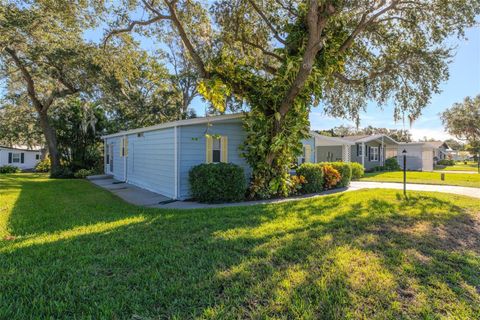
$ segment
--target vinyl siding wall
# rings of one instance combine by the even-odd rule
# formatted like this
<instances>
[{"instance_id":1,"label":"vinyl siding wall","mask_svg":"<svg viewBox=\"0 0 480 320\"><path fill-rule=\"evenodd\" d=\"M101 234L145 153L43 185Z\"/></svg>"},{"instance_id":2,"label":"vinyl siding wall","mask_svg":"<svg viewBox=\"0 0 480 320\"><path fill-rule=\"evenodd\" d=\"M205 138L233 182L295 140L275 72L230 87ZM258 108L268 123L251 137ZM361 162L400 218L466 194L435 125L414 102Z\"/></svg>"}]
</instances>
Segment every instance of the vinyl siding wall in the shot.
<instances>
[{"instance_id":1,"label":"vinyl siding wall","mask_svg":"<svg viewBox=\"0 0 480 320\"><path fill-rule=\"evenodd\" d=\"M319 146L316 148L317 156L317 162L338 161L342 161L343 150L343 146ZM332 159L328 159L328 154L329 152L333 154L333 161Z\"/></svg>"},{"instance_id":2,"label":"vinyl siding wall","mask_svg":"<svg viewBox=\"0 0 480 320\"><path fill-rule=\"evenodd\" d=\"M381 166L382 165L380 152L381 154L381 143L380 143L374 141L365 143L365 157L364 162L365 160L364 166L366 170L370 170L377 166ZM357 143L356 145L351 146L351 161L353 162L357 162L361 164L362 164L362 156L357 154L357 148L361 148L361 143ZM377 147L379 148L379 152L378 161L369 160L368 149L368 147ZM384 151L384 156L385 154L385 149ZM386 149L386 145L384 145L385 147Z\"/></svg>"},{"instance_id":3,"label":"vinyl siding wall","mask_svg":"<svg viewBox=\"0 0 480 320\"><path fill-rule=\"evenodd\" d=\"M178 136L179 150L178 154L179 186L179 195L180 199L186 199L191 197L189 183L188 179L190 170L193 166L201 164L206 162L206 147L205 134L226 136L228 139L228 162L236 164L244 168L247 179L247 182L251 174L251 170L244 158L241 157L241 152L239 148L243 143L245 136L241 121L235 120L218 123L204 124L185 126L179 127Z\"/></svg>"},{"instance_id":4,"label":"vinyl siding wall","mask_svg":"<svg viewBox=\"0 0 480 320\"><path fill-rule=\"evenodd\" d=\"M41 151L33 151L21 150L5 148L0 148L0 166L7 165L15 166L24 170L33 169L40 160L37 160L36 157L37 153L41 158ZM24 163L8 163L9 157L9 153L15 153L24 154Z\"/></svg>"},{"instance_id":5,"label":"vinyl siding wall","mask_svg":"<svg viewBox=\"0 0 480 320\"><path fill-rule=\"evenodd\" d=\"M174 155L174 128L167 128L160 130L145 132L140 136L136 134L128 135L128 157L126 157L127 165L127 178L128 182L138 186L161 194L171 198L175 197L175 178Z\"/></svg>"},{"instance_id":6,"label":"vinyl siding wall","mask_svg":"<svg viewBox=\"0 0 480 320\"><path fill-rule=\"evenodd\" d=\"M407 170L420 171L423 169L422 150L422 145L399 145L397 155L397 160L401 168L403 169L403 155L402 151L407 150L406 165Z\"/></svg>"}]
</instances>

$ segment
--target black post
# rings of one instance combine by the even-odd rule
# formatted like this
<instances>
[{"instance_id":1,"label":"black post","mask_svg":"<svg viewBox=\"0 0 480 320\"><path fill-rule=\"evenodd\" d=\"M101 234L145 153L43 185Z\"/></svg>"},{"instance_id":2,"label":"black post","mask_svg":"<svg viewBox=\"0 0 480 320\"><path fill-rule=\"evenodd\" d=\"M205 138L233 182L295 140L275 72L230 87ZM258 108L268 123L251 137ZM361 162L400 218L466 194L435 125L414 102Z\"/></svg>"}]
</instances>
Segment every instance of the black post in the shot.
<instances>
[{"instance_id":1,"label":"black post","mask_svg":"<svg viewBox=\"0 0 480 320\"><path fill-rule=\"evenodd\" d=\"M406 190L406 155L407 151L405 149L402 151L403 155L403 189L405 198L407 197Z\"/></svg>"}]
</instances>

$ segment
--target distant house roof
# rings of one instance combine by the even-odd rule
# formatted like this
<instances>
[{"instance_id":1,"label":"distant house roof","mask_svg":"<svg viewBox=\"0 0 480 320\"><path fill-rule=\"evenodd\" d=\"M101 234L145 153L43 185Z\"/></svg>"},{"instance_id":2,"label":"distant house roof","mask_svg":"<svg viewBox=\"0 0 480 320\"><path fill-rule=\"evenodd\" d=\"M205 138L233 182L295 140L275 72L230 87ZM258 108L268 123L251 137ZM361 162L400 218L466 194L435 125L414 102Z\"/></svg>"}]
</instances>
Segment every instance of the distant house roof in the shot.
<instances>
[{"instance_id":1,"label":"distant house roof","mask_svg":"<svg viewBox=\"0 0 480 320\"><path fill-rule=\"evenodd\" d=\"M352 141L339 137L333 137L322 135L314 131L311 131L310 133L312 137L313 137L320 140L320 141L329 143L333 145L352 145L356 144Z\"/></svg>"},{"instance_id":2,"label":"distant house roof","mask_svg":"<svg viewBox=\"0 0 480 320\"><path fill-rule=\"evenodd\" d=\"M215 116L203 117L181 120L170 122L160 124L152 126L125 131L121 131L117 133L102 136L102 139L115 137L144 132L176 127L214 122L230 120L235 119L239 119L244 117L244 113L239 113L235 114L231 114Z\"/></svg>"},{"instance_id":3,"label":"distant house roof","mask_svg":"<svg viewBox=\"0 0 480 320\"><path fill-rule=\"evenodd\" d=\"M374 135L366 135L346 136L341 138L358 143L364 143L383 138L386 139L395 144L399 143L389 136L384 134L376 134Z\"/></svg>"},{"instance_id":4,"label":"distant house roof","mask_svg":"<svg viewBox=\"0 0 480 320\"><path fill-rule=\"evenodd\" d=\"M32 146L32 147L21 145L16 145L8 146L0 145L0 149L8 149L22 151L40 151L45 148L39 146Z\"/></svg>"},{"instance_id":5,"label":"distant house roof","mask_svg":"<svg viewBox=\"0 0 480 320\"><path fill-rule=\"evenodd\" d=\"M427 144L433 147L434 148L439 148L443 146L447 149L449 149L449 147L445 142L441 141L428 141L424 143Z\"/></svg>"}]
</instances>

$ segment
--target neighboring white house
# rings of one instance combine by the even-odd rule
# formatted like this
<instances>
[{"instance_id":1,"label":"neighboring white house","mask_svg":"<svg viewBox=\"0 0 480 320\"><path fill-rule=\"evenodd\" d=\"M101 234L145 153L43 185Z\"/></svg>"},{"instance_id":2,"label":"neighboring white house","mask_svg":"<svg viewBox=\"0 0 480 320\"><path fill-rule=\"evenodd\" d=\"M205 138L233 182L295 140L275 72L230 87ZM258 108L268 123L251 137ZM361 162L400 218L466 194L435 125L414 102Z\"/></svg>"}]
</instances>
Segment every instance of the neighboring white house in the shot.
<instances>
[{"instance_id":1,"label":"neighboring white house","mask_svg":"<svg viewBox=\"0 0 480 320\"><path fill-rule=\"evenodd\" d=\"M41 160L42 151L40 147L29 148L21 146L5 147L7 146L0 146L0 166L10 165L26 170L33 169L37 163Z\"/></svg>"}]
</instances>

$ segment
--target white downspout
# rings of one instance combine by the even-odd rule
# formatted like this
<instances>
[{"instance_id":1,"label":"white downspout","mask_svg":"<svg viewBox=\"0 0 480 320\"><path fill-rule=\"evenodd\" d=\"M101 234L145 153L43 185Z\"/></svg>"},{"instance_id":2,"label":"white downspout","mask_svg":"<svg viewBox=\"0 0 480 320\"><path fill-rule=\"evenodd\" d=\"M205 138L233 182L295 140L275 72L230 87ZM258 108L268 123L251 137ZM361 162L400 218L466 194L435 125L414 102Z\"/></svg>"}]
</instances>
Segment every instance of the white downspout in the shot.
<instances>
[{"instance_id":1,"label":"white downspout","mask_svg":"<svg viewBox=\"0 0 480 320\"><path fill-rule=\"evenodd\" d=\"M123 147L122 145L123 150L123 154L124 162L123 160L124 166L124 180L127 184L128 180L127 173L127 154L125 147L126 135L124 135L123 140Z\"/></svg>"},{"instance_id":2,"label":"white downspout","mask_svg":"<svg viewBox=\"0 0 480 320\"><path fill-rule=\"evenodd\" d=\"M361 145L362 151L362 166L366 167L365 166L365 144L363 141Z\"/></svg>"},{"instance_id":3,"label":"white downspout","mask_svg":"<svg viewBox=\"0 0 480 320\"><path fill-rule=\"evenodd\" d=\"M174 126L174 191L174 198L175 200L178 199L178 152L177 133L177 126Z\"/></svg>"},{"instance_id":4,"label":"white downspout","mask_svg":"<svg viewBox=\"0 0 480 320\"><path fill-rule=\"evenodd\" d=\"M381 153L380 157L381 155L381 161L383 167L385 163L384 150L384 136L382 136L382 144Z\"/></svg>"}]
</instances>

